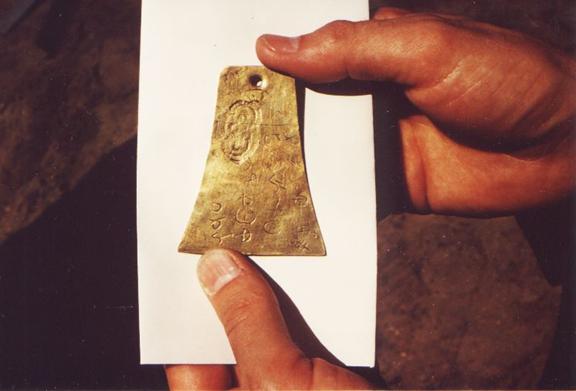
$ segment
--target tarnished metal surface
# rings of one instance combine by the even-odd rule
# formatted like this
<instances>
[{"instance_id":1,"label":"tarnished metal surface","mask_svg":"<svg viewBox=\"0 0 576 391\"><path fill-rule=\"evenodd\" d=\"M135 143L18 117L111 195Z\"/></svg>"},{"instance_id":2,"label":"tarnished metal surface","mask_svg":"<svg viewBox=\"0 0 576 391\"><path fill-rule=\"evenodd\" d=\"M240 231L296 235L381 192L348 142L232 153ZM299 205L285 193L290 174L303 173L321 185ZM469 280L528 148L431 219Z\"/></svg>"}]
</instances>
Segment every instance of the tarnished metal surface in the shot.
<instances>
[{"instance_id":1,"label":"tarnished metal surface","mask_svg":"<svg viewBox=\"0 0 576 391\"><path fill-rule=\"evenodd\" d=\"M295 83L293 79L260 67L227 67L221 74L210 150L200 191L189 223L179 248L180 252L201 253L210 248L217 247L231 248L250 255L325 255L326 251L314 211L305 170L298 119Z\"/></svg>"}]
</instances>

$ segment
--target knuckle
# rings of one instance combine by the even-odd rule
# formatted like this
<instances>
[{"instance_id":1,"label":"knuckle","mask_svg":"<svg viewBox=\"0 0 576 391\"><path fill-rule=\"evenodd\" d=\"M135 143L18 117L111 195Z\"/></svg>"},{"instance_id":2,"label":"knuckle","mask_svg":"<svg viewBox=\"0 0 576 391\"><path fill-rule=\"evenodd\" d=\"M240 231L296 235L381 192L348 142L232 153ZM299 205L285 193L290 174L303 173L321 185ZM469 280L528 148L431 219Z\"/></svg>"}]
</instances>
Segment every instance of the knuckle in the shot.
<instances>
[{"instance_id":1,"label":"knuckle","mask_svg":"<svg viewBox=\"0 0 576 391\"><path fill-rule=\"evenodd\" d=\"M354 27L354 23L349 21L343 20L335 20L325 25L321 30L323 34L325 34L327 39L331 41L338 41L346 38L350 36L353 31Z\"/></svg>"},{"instance_id":2,"label":"knuckle","mask_svg":"<svg viewBox=\"0 0 576 391\"><path fill-rule=\"evenodd\" d=\"M438 44L443 44L447 43L454 34L452 26L444 21L437 17L435 17L423 21L420 25L421 32L427 36L429 40Z\"/></svg>"},{"instance_id":3,"label":"knuckle","mask_svg":"<svg viewBox=\"0 0 576 391\"><path fill-rule=\"evenodd\" d=\"M455 40L462 37L462 31L455 31L460 29L436 16L432 16L421 20L413 27L413 34L419 44L418 46L421 54L425 57L433 57L444 56L447 50L453 47Z\"/></svg>"}]
</instances>

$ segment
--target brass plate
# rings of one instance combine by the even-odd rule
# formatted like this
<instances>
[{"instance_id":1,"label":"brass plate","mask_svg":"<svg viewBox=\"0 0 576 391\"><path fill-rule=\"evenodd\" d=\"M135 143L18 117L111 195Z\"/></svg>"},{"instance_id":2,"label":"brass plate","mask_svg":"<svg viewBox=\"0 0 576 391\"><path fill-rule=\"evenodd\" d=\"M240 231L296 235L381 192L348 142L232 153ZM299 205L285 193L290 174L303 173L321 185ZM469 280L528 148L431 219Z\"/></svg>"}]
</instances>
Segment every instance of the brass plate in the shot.
<instances>
[{"instance_id":1,"label":"brass plate","mask_svg":"<svg viewBox=\"0 0 576 391\"><path fill-rule=\"evenodd\" d=\"M230 67L221 72L211 145L200 190L188 225L178 251L198 254L216 246L234 249L248 255L326 255L325 247L315 214L305 171L297 109L295 80L262 67Z\"/></svg>"}]
</instances>

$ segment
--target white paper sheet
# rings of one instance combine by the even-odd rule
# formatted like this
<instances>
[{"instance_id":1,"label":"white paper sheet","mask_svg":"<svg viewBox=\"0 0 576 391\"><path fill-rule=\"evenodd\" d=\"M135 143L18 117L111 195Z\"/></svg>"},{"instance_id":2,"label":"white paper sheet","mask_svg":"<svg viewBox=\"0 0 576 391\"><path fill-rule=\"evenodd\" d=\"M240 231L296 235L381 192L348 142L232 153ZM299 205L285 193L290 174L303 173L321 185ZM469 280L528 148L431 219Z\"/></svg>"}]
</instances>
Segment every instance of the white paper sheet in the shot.
<instances>
[{"instance_id":1,"label":"white paper sheet","mask_svg":"<svg viewBox=\"0 0 576 391\"><path fill-rule=\"evenodd\" d=\"M177 247L193 208L209 149L219 73L225 66L259 64L254 49L255 40L262 33L296 35L309 32L332 20L338 19L359 20L368 18L367 0L294 0L280 3L266 0L218 1L167 0L143 0L138 152L138 261L141 363L233 363L234 359L221 325L199 286L195 272L198 256L178 253ZM310 187L318 219L328 253L327 257L252 257L290 296L320 341L337 357L347 365L370 366L374 365L376 278L376 225L371 101L369 96L351 97L323 95L307 90L305 113L305 154Z\"/></svg>"}]
</instances>

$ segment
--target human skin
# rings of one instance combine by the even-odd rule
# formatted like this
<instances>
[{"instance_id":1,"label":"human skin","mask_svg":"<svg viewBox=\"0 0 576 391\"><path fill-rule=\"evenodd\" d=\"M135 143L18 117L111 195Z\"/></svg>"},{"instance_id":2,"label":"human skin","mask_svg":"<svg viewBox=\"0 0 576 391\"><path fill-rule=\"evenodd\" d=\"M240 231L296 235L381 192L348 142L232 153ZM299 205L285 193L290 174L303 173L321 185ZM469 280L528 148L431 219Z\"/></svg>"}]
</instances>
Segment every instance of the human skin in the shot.
<instances>
[{"instance_id":1,"label":"human skin","mask_svg":"<svg viewBox=\"0 0 576 391\"><path fill-rule=\"evenodd\" d=\"M418 111L400 121L404 171L411 203L417 210L468 215L506 214L555 202L570 195L575 185L575 163L573 121L576 111L576 65L572 59L519 33L452 15L410 13L401 9L385 8L378 11L373 20L361 22L335 21L310 34L293 38L266 35L259 38L256 45L257 54L264 65L312 83L327 83L347 79L397 82ZM253 389L338 389L370 388L370 384L350 371L318 359L306 357L291 340L272 290L247 258L237 253L224 250L211 250L199 262L199 278L226 330L238 364L234 366L179 365L166 368L170 389L226 389L232 386Z\"/></svg>"},{"instance_id":2,"label":"human skin","mask_svg":"<svg viewBox=\"0 0 576 391\"><path fill-rule=\"evenodd\" d=\"M312 83L328 83L348 78L359 80L393 81L404 87L405 94L418 110L400 121L404 171L411 203L419 211L467 215L506 214L556 201L566 196L575 186L575 163L573 122L576 111L576 64L572 59L519 33L456 16L447 15L412 13L396 9L380 9L373 20L357 23L338 21L329 24L310 34L288 40L270 35L260 37L257 43L257 54L264 65Z\"/></svg>"},{"instance_id":3,"label":"human skin","mask_svg":"<svg viewBox=\"0 0 576 391\"><path fill-rule=\"evenodd\" d=\"M329 363L323 359L307 357L292 341L273 291L261 274L248 258L237 252L215 248L205 253L199 262L198 270L199 280L218 315L225 329L233 352L238 364L232 367L215 365L178 365L166 367L166 373L171 390L227 389L234 384L242 389L366 389L371 387L368 382L346 369Z\"/></svg>"}]
</instances>

